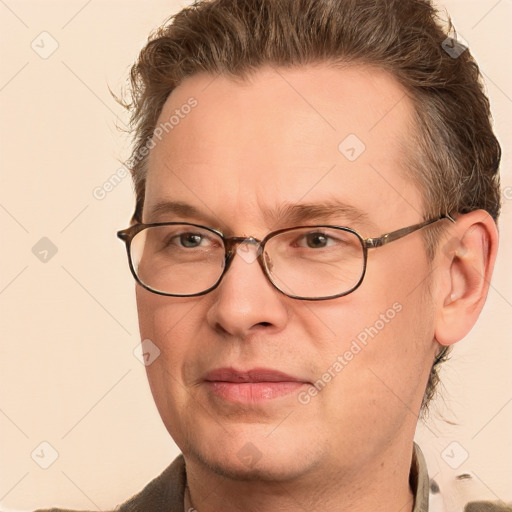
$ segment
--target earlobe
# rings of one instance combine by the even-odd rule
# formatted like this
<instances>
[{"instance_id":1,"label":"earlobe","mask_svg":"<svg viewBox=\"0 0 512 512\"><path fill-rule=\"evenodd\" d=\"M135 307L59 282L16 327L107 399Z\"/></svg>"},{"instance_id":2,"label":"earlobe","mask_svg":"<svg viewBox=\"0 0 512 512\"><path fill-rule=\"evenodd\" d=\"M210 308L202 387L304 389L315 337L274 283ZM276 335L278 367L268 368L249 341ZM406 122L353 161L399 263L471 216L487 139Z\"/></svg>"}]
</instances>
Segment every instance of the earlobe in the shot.
<instances>
[{"instance_id":1,"label":"earlobe","mask_svg":"<svg viewBox=\"0 0 512 512\"><path fill-rule=\"evenodd\" d=\"M439 287L438 308L436 319L435 337L440 345L447 346L457 342L467 335L475 323L484 305L488 291L497 251L498 241L498 235L495 222L488 213L482 210L478 210L473 212L459 216L456 223L450 230L448 237L438 250L436 256L441 282Z\"/></svg>"}]
</instances>

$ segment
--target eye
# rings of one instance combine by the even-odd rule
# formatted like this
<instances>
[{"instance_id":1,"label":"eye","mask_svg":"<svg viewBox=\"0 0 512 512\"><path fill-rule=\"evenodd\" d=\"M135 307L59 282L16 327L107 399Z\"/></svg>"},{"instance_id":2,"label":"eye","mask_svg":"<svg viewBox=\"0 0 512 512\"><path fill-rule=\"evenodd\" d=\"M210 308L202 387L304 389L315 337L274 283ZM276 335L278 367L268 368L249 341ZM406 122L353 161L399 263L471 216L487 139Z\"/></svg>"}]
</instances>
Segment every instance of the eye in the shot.
<instances>
[{"instance_id":1,"label":"eye","mask_svg":"<svg viewBox=\"0 0 512 512\"><path fill-rule=\"evenodd\" d=\"M174 251L181 250L190 250L194 249L201 250L211 250L222 247L222 241L217 239L215 235L206 231L198 230L191 231L190 227L182 228L171 227L155 233L161 235L161 239L160 246L166 250L170 250Z\"/></svg>"},{"instance_id":2,"label":"eye","mask_svg":"<svg viewBox=\"0 0 512 512\"><path fill-rule=\"evenodd\" d=\"M304 236L304 240L308 248L325 248L329 243L332 239L328 236L322 233L316 232L318 233L309 233Z\"/></svg>"},{"instance_id":3,"label":"eye","mask_svg":"<svg viewBox=\"0 0 512 512\"><path fill-rule=\"evenodd\" d=\"M195 233L183 233L178 236L180 244L184 247L188 248L192 248L199 247L205 238L199 234Z\"/></svg>"},{"instance_id":4,"label":"eye","mask_svg":"<svg viewBox=\"0 0 512 512\"><path fill-rule=\"evenodd\" d=\"M322 249L332 247L338 245L343 244L343 240L341 240L337 235L337 237L321 232L308 232L301 235L294 241L292 245L296 247L300 247L310 249Z\"/></svg>"}]
</instances>

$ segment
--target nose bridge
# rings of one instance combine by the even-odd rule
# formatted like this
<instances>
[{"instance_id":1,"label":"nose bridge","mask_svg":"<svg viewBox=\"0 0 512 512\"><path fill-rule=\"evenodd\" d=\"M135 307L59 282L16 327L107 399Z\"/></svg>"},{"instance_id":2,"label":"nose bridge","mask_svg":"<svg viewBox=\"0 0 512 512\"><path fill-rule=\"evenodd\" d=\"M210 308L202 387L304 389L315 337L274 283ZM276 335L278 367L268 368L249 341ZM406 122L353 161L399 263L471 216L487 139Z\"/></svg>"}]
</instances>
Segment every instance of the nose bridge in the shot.
<instances>
[{"instance_id":1,"label":"nose bridge","mask_svg":"<svg viewBox=\"0 0 512 512\"><path fill-rule=\"evenodd\" d=\"M261 256L262 252L261 241L251 237L237 237L225 240L227 260L226 267L218 289L216 299L209 311L207 317L211 325L220 326L223 330L232 334L245 335L258 326L281 330L286 323L287 313L278 292L268 278L264 269ZM254 265L257 259L260 270L255 270Z\"/></svg>"},{"instance_id":2,"label":"nose bridge","mask_svg":"<svg viewBox=\"0 0 512 512\"><path fill-rule=\"evenodd\" d=\"M265 277L267 277L265 268L263 264L261 256L263 251L262 241L252 237L232 237L224 240L227 258L226 273L229 271L229 268L233 262L235 256L237 256L244 260L248 264L250 264L257 260L260 267ZM251 246L253 246L254 250L251 250Z\"/></svg>"},{"instance_id":3,"label":"nose bridge","mask_svg":"<svg viewBox=\"0 0 512 512\"><path fill-rule=\"evenodd\" d=\"M258 252L261 247L261 241L253 237L232 237L224 239L226 251L230 254L242 244L251 245L258 245Z\"/></svg>"}]
</instances>

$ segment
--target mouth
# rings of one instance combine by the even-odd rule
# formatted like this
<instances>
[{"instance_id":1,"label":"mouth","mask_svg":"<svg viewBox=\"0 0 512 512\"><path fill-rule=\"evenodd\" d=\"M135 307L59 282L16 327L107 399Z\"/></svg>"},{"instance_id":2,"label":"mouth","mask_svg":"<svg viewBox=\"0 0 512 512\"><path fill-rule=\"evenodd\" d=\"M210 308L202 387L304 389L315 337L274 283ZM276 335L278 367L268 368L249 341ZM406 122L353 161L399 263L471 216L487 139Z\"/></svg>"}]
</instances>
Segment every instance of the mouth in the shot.
<instances>
[{"instance_id":1,"label":"mouth","mask_svg":"<svg viewBox=\"0 0 512 512\"><path fill-rule=\"evenodd\" d=\"M265 368L254 368L246 370L238 370L231 368L219 368L208 373L204 380L209 390L217 397L230 402L243 403L264 403L268 401L293 394L309 383L297 377L289 375L279 371Z\"/></svg>"}]
</instances>

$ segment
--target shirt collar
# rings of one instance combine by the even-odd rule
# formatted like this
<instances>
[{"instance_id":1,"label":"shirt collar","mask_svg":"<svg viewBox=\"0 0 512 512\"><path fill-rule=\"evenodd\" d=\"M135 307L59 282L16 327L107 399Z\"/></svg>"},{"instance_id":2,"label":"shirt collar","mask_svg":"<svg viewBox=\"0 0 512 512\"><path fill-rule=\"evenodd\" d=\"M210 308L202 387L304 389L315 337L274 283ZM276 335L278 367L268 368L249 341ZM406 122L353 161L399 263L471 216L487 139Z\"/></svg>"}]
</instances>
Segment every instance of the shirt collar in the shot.
<instances>
[{"instance_id":1,"label":"shirt collar","mask_svg":"<svg viewBox=\"0 0 512 512\"><path fill-rule=\"evenodd\" d=\"M418 445L414 442L413 455L410 474L410 484L414 494L415 499L414 503L413 512L428 512L429 494L429 480L426 462L422 452Z\"/></svg>"}]
</instances>

